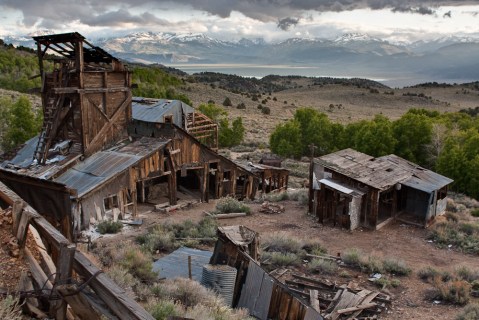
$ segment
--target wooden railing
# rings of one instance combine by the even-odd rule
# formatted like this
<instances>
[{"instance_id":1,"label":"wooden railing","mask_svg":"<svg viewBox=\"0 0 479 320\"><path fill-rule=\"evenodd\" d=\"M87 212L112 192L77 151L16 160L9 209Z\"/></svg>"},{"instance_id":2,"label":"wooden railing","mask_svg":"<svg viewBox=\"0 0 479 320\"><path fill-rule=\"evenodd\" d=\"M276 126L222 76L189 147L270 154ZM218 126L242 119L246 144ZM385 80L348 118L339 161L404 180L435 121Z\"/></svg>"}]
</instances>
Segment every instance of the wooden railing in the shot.
<instances>
[{"instance_id":1,"label":"wooden railing","mask_svg":"<svg viewBox=\"0 0 479 320\"><path fill-rule=\"evenodd\" d=\"M46 316L60 320L67 319L77 319L100 320L103 315L110 319L154 319L147 311L131 298L84 254L76 249L76 245L69 241L43 217L39 214L16 194L0 182L0 202L12 207L13 227L12 233L17 239L21 252L30 267L32 285L27 276L22 277L19 294L28 293L25 303L27 308L33 313ZM48 301L48 310L41 310L37 308L38 304L34 300L40 296ZM36 245L34 254L25 245L29 232Z\"/></svg>"}]
</instances>

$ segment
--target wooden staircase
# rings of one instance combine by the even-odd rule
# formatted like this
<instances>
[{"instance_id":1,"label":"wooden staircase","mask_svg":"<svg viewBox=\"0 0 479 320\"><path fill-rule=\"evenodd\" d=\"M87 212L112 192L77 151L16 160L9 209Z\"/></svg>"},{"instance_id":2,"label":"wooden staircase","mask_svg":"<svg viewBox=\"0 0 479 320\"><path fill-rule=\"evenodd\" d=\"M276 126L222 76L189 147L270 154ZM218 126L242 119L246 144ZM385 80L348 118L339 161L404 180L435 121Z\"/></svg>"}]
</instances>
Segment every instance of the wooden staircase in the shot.
<instances>
[{"instance_id":1,"label":"wooden staircase","mask_svg":"<svg viewBox=\"0 0 479 320\"><path fill-rule=\"evenodd\" d=\"M58 86L59 83L55 83L55 79L53 77L50 79L45 79L44 87L50 88L50 93L45 100L44 111L44 118L42 128L34 154L34 159L36 159L38 164L45 164L48 154L49 149L55 137L56 131L58 128L59 116L65 100L65 94L57 94L53 93L53 88ZM67 70L63 70L66 72L61 72L59 75L61 86L66 87L69 81L69 74Z\"/></svg>"},{"instance_id":2,"label":"wooden staircase","mask_svg":"<svg viewBox=\"0 0 479 320\"><path fill-rule=\"evenodd\" d=\"M218 125L208 117L201 113L193 112L195 113L189 113L186 118L186 123L185 128L187 132L200 141L214 150L218 150L218 141L217 137L218 131Z\"/></svg>"}]
</instances>

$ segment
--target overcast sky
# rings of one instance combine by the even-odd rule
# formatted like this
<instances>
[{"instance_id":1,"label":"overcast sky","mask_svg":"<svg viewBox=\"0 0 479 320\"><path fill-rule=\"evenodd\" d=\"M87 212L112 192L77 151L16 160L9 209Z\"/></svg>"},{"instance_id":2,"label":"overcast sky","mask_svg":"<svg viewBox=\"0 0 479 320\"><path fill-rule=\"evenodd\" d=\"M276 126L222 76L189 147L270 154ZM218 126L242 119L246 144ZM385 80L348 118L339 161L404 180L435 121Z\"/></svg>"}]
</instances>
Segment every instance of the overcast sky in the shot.
<instances>
[{"instance_id":1,"label":"overcast sky","mask_svg":"<svg viewBox=\"0 0 479 320\"><path fill-rule=\"evenodd\" d=\"M306 37L333 38L345 33L357 32L397 41L412 41L424 38L436 38L450 35L479 37L479 1L439 0L428 1L414 0L227 0L177 0L173 1L121 0L0 0L0 36L13 35L26 35L40 30L47 29L57 32L68 32L77 31L92 39L99 36L121 35L141 31L187 33L205 33L213 37L225 40L238 40L242 38L256 38L261 37L268 41L277 41L292 37Z\"/></svg>"}]
</instances>

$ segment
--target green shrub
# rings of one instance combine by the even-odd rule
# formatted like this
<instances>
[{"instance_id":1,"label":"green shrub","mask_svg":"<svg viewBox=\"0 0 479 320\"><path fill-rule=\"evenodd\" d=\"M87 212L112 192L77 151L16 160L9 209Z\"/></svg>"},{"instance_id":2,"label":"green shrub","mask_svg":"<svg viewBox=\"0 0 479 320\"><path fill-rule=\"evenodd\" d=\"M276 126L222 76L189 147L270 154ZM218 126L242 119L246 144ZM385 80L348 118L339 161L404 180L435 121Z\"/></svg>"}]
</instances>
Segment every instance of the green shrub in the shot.
<instances>
[{"instance_id":1,"label":"green shrub","mask_svg":"<svg viewBox=\"0 0 479 320\"><path fill-rule=\"evenodd\" d=\"M304 250L308 253L314 255L319 255L317 256L328 253L327 252L327 251L319 242L313 241L307 241L303 244L302 249Z\"/></svg>"},{"instance_id":2,"label":"green shrub","mask_svg":"<svg viewBox=\"0 0 479 320\"><path fill-rule=\"evenodd\" d=\"M348 265L353 266L360 266L361 264L361 260L362 252L356 248L352 248L345 251L342 256L342 261Z\"/></svg>"},{"instance_id":3,"label":"green shrub","mask_svg":"<svg viewBox=\"0 0 479 320\"><path fill-rule=\"evenodd\" d=\"M223 197L218 200L216 206L216 210L220 213L233 213L244 212L248 214L250 213L250 208L246 205L238 200L232 197Z\"/></svg>"},{"instance_id":4,"label":"green shrub","mask_svg":"<svg viewBox=\"0 0 479 320\"><path fill-rule=\"evenodd\" d=\"M153 317L157 320L167 320L169 316L177 316L178 312L176 306L174 302L169 300L160 300L155 303L153 303L147 307L147 309Z\"/></svg>"},{"instance_id":5,"label":"green shrub","mask_svg":"<svg viewBox=\"0 0 479 320\"><path fill-rule=\"evenodd\" d=\"M97 225L97 228L100 234L113 234L117 233L123 228L123 224L121 222L110 220L104 220Z\"/></svg>"},{"instance_id":6,"label":"green shrub","mask_svg":"<svg viewBox=\"0 0 479 320\"><path fill-rule=\"evenodd\" d=\"M456 318L456 320L475 320L479 319L479 304L475 303L473 304L468 304Z\"/></svg>"},{"instance_id":7,"label":"green shrub","mask_svg":"<svg viewBox=\"0 0 479 320\"><path fill-rule=\"evenodd\" d=\"M360 267L363 272L372 273L381 273L384 271L383 267L383 263L377 257L373 256L370 256L366 259L368 260L364 259L360 262Z\"/></svg>"},{"instance_id":8,"label":"green shrub","mask_svg":"<svg viewBox=\"0 0 479 320\"><path fill-rule=\"evenodd\" d=\"M179 244L175 242L175 240L173 232L167 231L160 228L154 228L153 230L146 234L138 237L137 240L148 252L153 253L157 251L166 252L170 252L178 248Z\"/></svg>"},{"instance_id":9,"label":"green shrub","mask_svg":"<svg viewBox=\"0 0 479 320\"><path fill-rule=\"evenodd\" d=\"M400 276L405 276L410 274L412 270L408 267L404 261L397 259L387 258L389 259L384 260L383 263L384 270L392 274L394 274Z\"/></svg>"},{"instance_id":10,"label":"green shrub","mask_svg":"<svg viewBox=\"0 0 479 320\"><path fill-rule=\"evenodd\" d=\"M270 193L266 194L263 196L263 200L271 202L276 202L285 201L289 199L289 195L288 192L278 192L276 193Z\"/></svg>"},{"instance_id":11,"label":"green shrub","mask_svg":"<svg viewBox=\"0 0 479 320\"><path fill-rule=\"evenodd\" d=\"M126 249L123 260L119 261L120 265L124 267L133 275L138 278L142 281L149 282L157 279L158 275L152 271L152 258L137 248L131 247L133 248Z\"/></svg>"},{"instance_id":12,"label":"green shrub","mask_svg":"<svg viewBox=\"0 0 479 320\"><path fill-rule=\"evenodd\" d=\"M261 111L262 113L268 115L272 112L271 111L269 107L265 106L261 109Z\"/></svg>"},{"instance_id":13,"label":"green shrub","mask_svg":"<svg viewBox=\"0 0 479 320\"><path fill-rule=\"evenodd\" d=\"M223 106L232 106L232 103L229 97L226 97L224 101L223 102Z\"/></svg>"},{"instance_id":14,"label":"green shrub","mask_svg":"<svg viewBox=\"0 0 479 320\"><path fill-rule=\"evenodd\" d=\"M333 275L337 273L338 271L338 266L336 262L334 261L317 258L315 258L309 263L308 268L310 272L318 273L322 274Z\"/></svg>"},{"instance_id":15,"label":"green shrub","mask_svg":"<svg viewBox=\"0 0 479 320\"><path fill-rule=\"evenodd\" d=\"M394 288L399 287L401 283L399 279L391 279L391 280L385 277L381 277L374 282L376 285L382 289L384 289L388 287L392 287Z\"/></svg>"},{"instance_id":16,"label":"green shrub","mask_svg":"<svg viewBox=\"0 0 479 320\"><path fill-rule=\"evenodd\" d=\"M270 269L275 269L281 267L292 266L296 266L300 264L300 259L297 255L293 253L269 252L264 252L261 259L266 266Z\"/></svg>"},{"instance_id":17,"label":"green shrub","mask_svg":"<svg viewBox=\"0 0 479 320\"><path fill-rule=\"evenodd\" d=\"M443 282L436 280L434 284L435 288L437 292L437 297L442 300L449 303L461 305L464 305L469 302L470 298L471 286L468 282L464 281L455 281Z\"/></svg>"},{"instance_id":18,"label":"green shrub","mask_svg":"<svg viewBox=\"0 0 479 320\"><path fill-rule=\"evenodd\" d=\"M271 252L292 253L296 254L302 252L303 244L298 240L281 233L274 233L263 240L262 246L265 251Z\"/></svg>"},{"instance_id":19,"label":"green shrub","mask_svg":"<svg viewBox=\"0 0 479 320\"><path fill-rule=\"evenodd\" d=\"M306 189L299 189L301 190L291 191L293 192L288 191L288 196L290 200L296 201L300 203L302 205L307 205L309 200L308 190Z\"/></svg>"},{"instance_id":20,"label":"green shrub","mask_svg":"<svg viewBox=\"0 0 479 320\"><path fill-rule=\"evenodd\" d=\"M457 213L450 212L446 212L445 215L447 221L449 221L457 223L459 221L459 217Z\"/></svg>"},{"instance_id":21,"label":"green shrub","mask_svg":"<svg viewBox=\"0 0 479 320\"><path fill-rule=\"evenodd\" d=\"M479 254L479 225L476 223L461 223L443 222L436 225L431 231L428 238L433 240L439 247L447 247L451 244L466 253Z\"/></svg>"},{"instance_id":22,"label":"green shrub","mask_svg":"<svg viewBox=\"0 0 479 320\"><path fill-rule=\"evenodd\" d=\"M435 278L439 276L440 273L434 268L429 266L419 270L417 273L420 279L426 282L430 282L431 281Z\"/></svg>"},{"instance_id":23,"label":"green shrub","mask_svg":"<svg viewBox=\"0 0 479 320\"><path fill-rule=\"evenodd\" d=\"M479 272L476 270L472 270L465 266L460 266L455 270L456 272L456 274L460 280L463 280L468 282L471 283L476 280L479 280Z\"/></svg>"},{"instance_id":24,"label":"green shrub","mask_svg":"<svg viewBox=\"0 0 479 320\"><path fill-rule=\"evenodd\" d=\"M479 217L479 209L475 209L471 210L471 215L475 217Z\"/></svg>"},{"instance_id":25,"label":"green shrub","mask_svg":"<svg viewBox=\"0 0 479 320\"><path fill-rule=\"evenodd\" d=\"M126 268L119 265L114 265L106 271L110 278L132 298L135 299L136 297L133 290L139 283L139 282Z\"/></svg>"}]
</instances>

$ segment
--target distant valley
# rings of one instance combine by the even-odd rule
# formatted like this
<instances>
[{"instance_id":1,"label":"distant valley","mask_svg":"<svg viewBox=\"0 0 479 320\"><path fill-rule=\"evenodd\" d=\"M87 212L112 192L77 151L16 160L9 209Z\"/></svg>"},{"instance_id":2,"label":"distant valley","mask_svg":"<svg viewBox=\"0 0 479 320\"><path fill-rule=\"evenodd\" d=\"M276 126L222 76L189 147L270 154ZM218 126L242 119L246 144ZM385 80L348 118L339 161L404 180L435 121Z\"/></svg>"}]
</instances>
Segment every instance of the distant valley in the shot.
<instances>
[{"instance_id":1,"label":"distant valley","mask_svg":"<svg viewBox=\"0 0 479 320\"><path fill-rule=\"evenodd\" d=\"M146 33L134 33L124 36L89 40L116 56L129 61L149 64L156 63L175 67L189 73L211 71L259 78L270 74L289 75L343 77L357 77L375 79L391 87L399 87L432 81L452 83L470 82L479 79L479 39L454 37L442 38L431 41L419 41L411 43L393 43L363 34L347 34L335 39L306 39L294 38L274 43L269 43L262 39L242 39L238 41L224 41L212 38L202 34ZM34 41L29 37L5 37L4 42L32 47Z\"/></svg>"}]
</instances>

